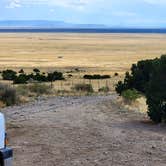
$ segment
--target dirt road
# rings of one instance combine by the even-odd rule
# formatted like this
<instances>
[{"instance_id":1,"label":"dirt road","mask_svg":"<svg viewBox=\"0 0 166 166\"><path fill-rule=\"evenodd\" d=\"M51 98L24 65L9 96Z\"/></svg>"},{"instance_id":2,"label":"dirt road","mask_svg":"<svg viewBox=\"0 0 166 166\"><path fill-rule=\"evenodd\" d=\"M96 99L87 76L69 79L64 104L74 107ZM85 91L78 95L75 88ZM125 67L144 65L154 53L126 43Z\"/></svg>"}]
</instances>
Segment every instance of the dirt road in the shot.
<instances>
[{"instance_id":1,"label":"dirt road","mask_svg":"<svg viewBox=\"0 0 166 166\"><path fill-rule=\"evenodd\" d=\"M48 99L42 98L33 103L30 103L23 106L18 106L4 109L8 123L8 132L10 139L10 143L14 150L14 166L166 166L166 127L162 125L154 125L147 120L146 115L125 110L119 107L116 103L117 95L110 95L108 96L70 97L53 97Z\"/></svg>"}]
</instances>

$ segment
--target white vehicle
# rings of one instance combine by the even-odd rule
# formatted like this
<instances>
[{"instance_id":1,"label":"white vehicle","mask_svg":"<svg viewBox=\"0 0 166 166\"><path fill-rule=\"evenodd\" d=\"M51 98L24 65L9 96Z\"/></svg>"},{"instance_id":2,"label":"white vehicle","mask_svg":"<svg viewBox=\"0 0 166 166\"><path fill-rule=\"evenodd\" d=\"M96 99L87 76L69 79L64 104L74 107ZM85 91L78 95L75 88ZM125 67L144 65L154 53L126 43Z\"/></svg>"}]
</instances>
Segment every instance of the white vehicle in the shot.
<instances>
[{"instance_id":1,"label":"white vehicle","mask_svg":"<svg viewBox=\"0 0 166 166\"><path fill-rule=\"evenodd\" d=\"M7 144L7 140L6 140L7 138L5 130L5 121L4 116L1 112L0 114L0 166L12 166L12 163L13 153L12 149L7 147L6 144Z\"/></svg>"}]
</instances>

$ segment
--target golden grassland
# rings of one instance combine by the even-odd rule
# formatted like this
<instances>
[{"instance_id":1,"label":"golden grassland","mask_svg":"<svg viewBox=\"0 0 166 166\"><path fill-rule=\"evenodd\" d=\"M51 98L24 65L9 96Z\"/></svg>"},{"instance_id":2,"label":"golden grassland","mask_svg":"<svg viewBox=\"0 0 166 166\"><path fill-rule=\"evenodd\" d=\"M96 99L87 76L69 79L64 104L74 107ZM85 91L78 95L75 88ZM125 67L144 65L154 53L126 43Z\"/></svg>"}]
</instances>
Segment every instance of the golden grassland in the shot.
<instances>
[{"instance_id":1,"label":"golden grassland","mask_svg":"<svg viewBox=\"0 0 166 166\"><path fill-rule=\"evenodd\" d=\"M64 69L70 69L74 67L79 67L92 72L105 72L110 73L119 72L123 72L129 69L132 63L136 63L138 60L147 59L151 58L158 57L162 54L166 53L166 35L160 34L71 34L73 33L67 34L56 33L44 34L26 34L23 33L19 34L0 34L0 69L9 68L25 68L29 69L37 67L47 70L55 68Z\"/></svg>"},{"instance_id":2,"label":"golden grassland","mask_svg":"<svg viewBox=\"0 0 166 166\"><path fill-rule=\"evenodd\" d=\"M63 71L65 75L66 81L58 81L54 83L56 89L63 91L66 90L70 90L72 86L78 83L88 83L88 80L81 79L84 74L108 74L112 75L116 72L122 74L122 76L117 77L113 77L108 80L95 80L91 82L96 92L100 88L104 86L109 86L111 90L114 89L114 86L117 81L123 78L123 74L128 70L129 70L132 64L137 62L138 60L154 58L166 53L166 35L162 34L92 34L58 33L21 33L13 34L15 33L8 34L0 33L0 70L6 69L8 68L18 70L22 68L29 73L34 68L38 67L42 71L46 72L50 70L56 70ZM68 74L72 74L74 76L72 78L68 78ZM79 71L74 71L75 67L79 69Z\"/></svg>"}]
</instances>

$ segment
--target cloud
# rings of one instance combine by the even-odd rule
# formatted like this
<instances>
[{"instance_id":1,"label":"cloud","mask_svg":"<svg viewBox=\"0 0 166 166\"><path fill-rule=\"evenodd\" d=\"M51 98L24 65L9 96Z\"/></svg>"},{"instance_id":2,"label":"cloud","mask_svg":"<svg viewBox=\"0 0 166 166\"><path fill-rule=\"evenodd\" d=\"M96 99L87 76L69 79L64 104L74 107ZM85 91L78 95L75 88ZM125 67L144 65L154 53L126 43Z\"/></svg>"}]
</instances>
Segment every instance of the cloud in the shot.
<instances>
[{"instance_id":1,"label":"cloud","mask_svg":"<svg viewBox=\"0 0 166 166\"><path fill-rule=\"evenodd\" d=\"M143 1L149 4L156 5L165 5L166 4L166 0L145 0Z\"/></svg>"},{"instance_id":2,"label":"cloud","mask_svg":"<svg viewBox=\"0 0 166 166\"><path fill-rule=\"evenodd\" d=\"M14 8L21 7L27 5L41 5L56 6L67 7L67 8L84 7L89 4L95 2L100 0L97 0L8 0L8 4L7 7L10 8ZM101 0L99 1L103 1Z\"/></svg>"},{"instance_id":3,"label":"cloud","mask_svg":"<svg viewBox=\"0 0 166 166\"><path fill-rule=\"evenodd\" d=\"M120 6L121 2L119 0L113 1L115 0L4 0L8 2L7 7L10 8L16 8L28 5L28 6L35 5L42 5L53 6L57 6L67 8L73 8L77 9L80 8L84 8L88 6L93 4L95 6L93 7L98 6L102 4L110 6L109 5L112 3L118 3ZM134 2L145 3L151 5L161 5L166 4L166 0L137 0ZM130 0L126 0L125 3L126 4L134 3Z\"/></svg>"},{"instance_id":4,"label":"cloud","mask_svg":"<svg viewBox=\"0 0 166 166\"><path fill-rule=\"evenodd\" d=\"M20 0L12 0L7 4L6 8L17 8L21 7L21 5Z\"/></svg>"}]
</instances>

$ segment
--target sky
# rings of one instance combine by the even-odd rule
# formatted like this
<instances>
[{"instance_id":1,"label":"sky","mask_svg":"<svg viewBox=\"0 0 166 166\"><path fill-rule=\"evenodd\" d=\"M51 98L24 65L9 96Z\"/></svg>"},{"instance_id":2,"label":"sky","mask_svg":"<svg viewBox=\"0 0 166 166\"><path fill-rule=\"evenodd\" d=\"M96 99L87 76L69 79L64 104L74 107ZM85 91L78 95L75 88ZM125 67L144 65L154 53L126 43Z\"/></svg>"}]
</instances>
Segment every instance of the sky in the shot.
<instances>
[{"instance_id":1,"label":"sky","mask_svg":"<svg viewBox=\"0 0 166 166\"><path fill-rule=\"evenodd\" d=\"M0 0L0 20L54 20L67 22L71 23L86 24L104 24L108 26L115 27L166 27L166 0Z\"/></svg>"}]
</instances>

